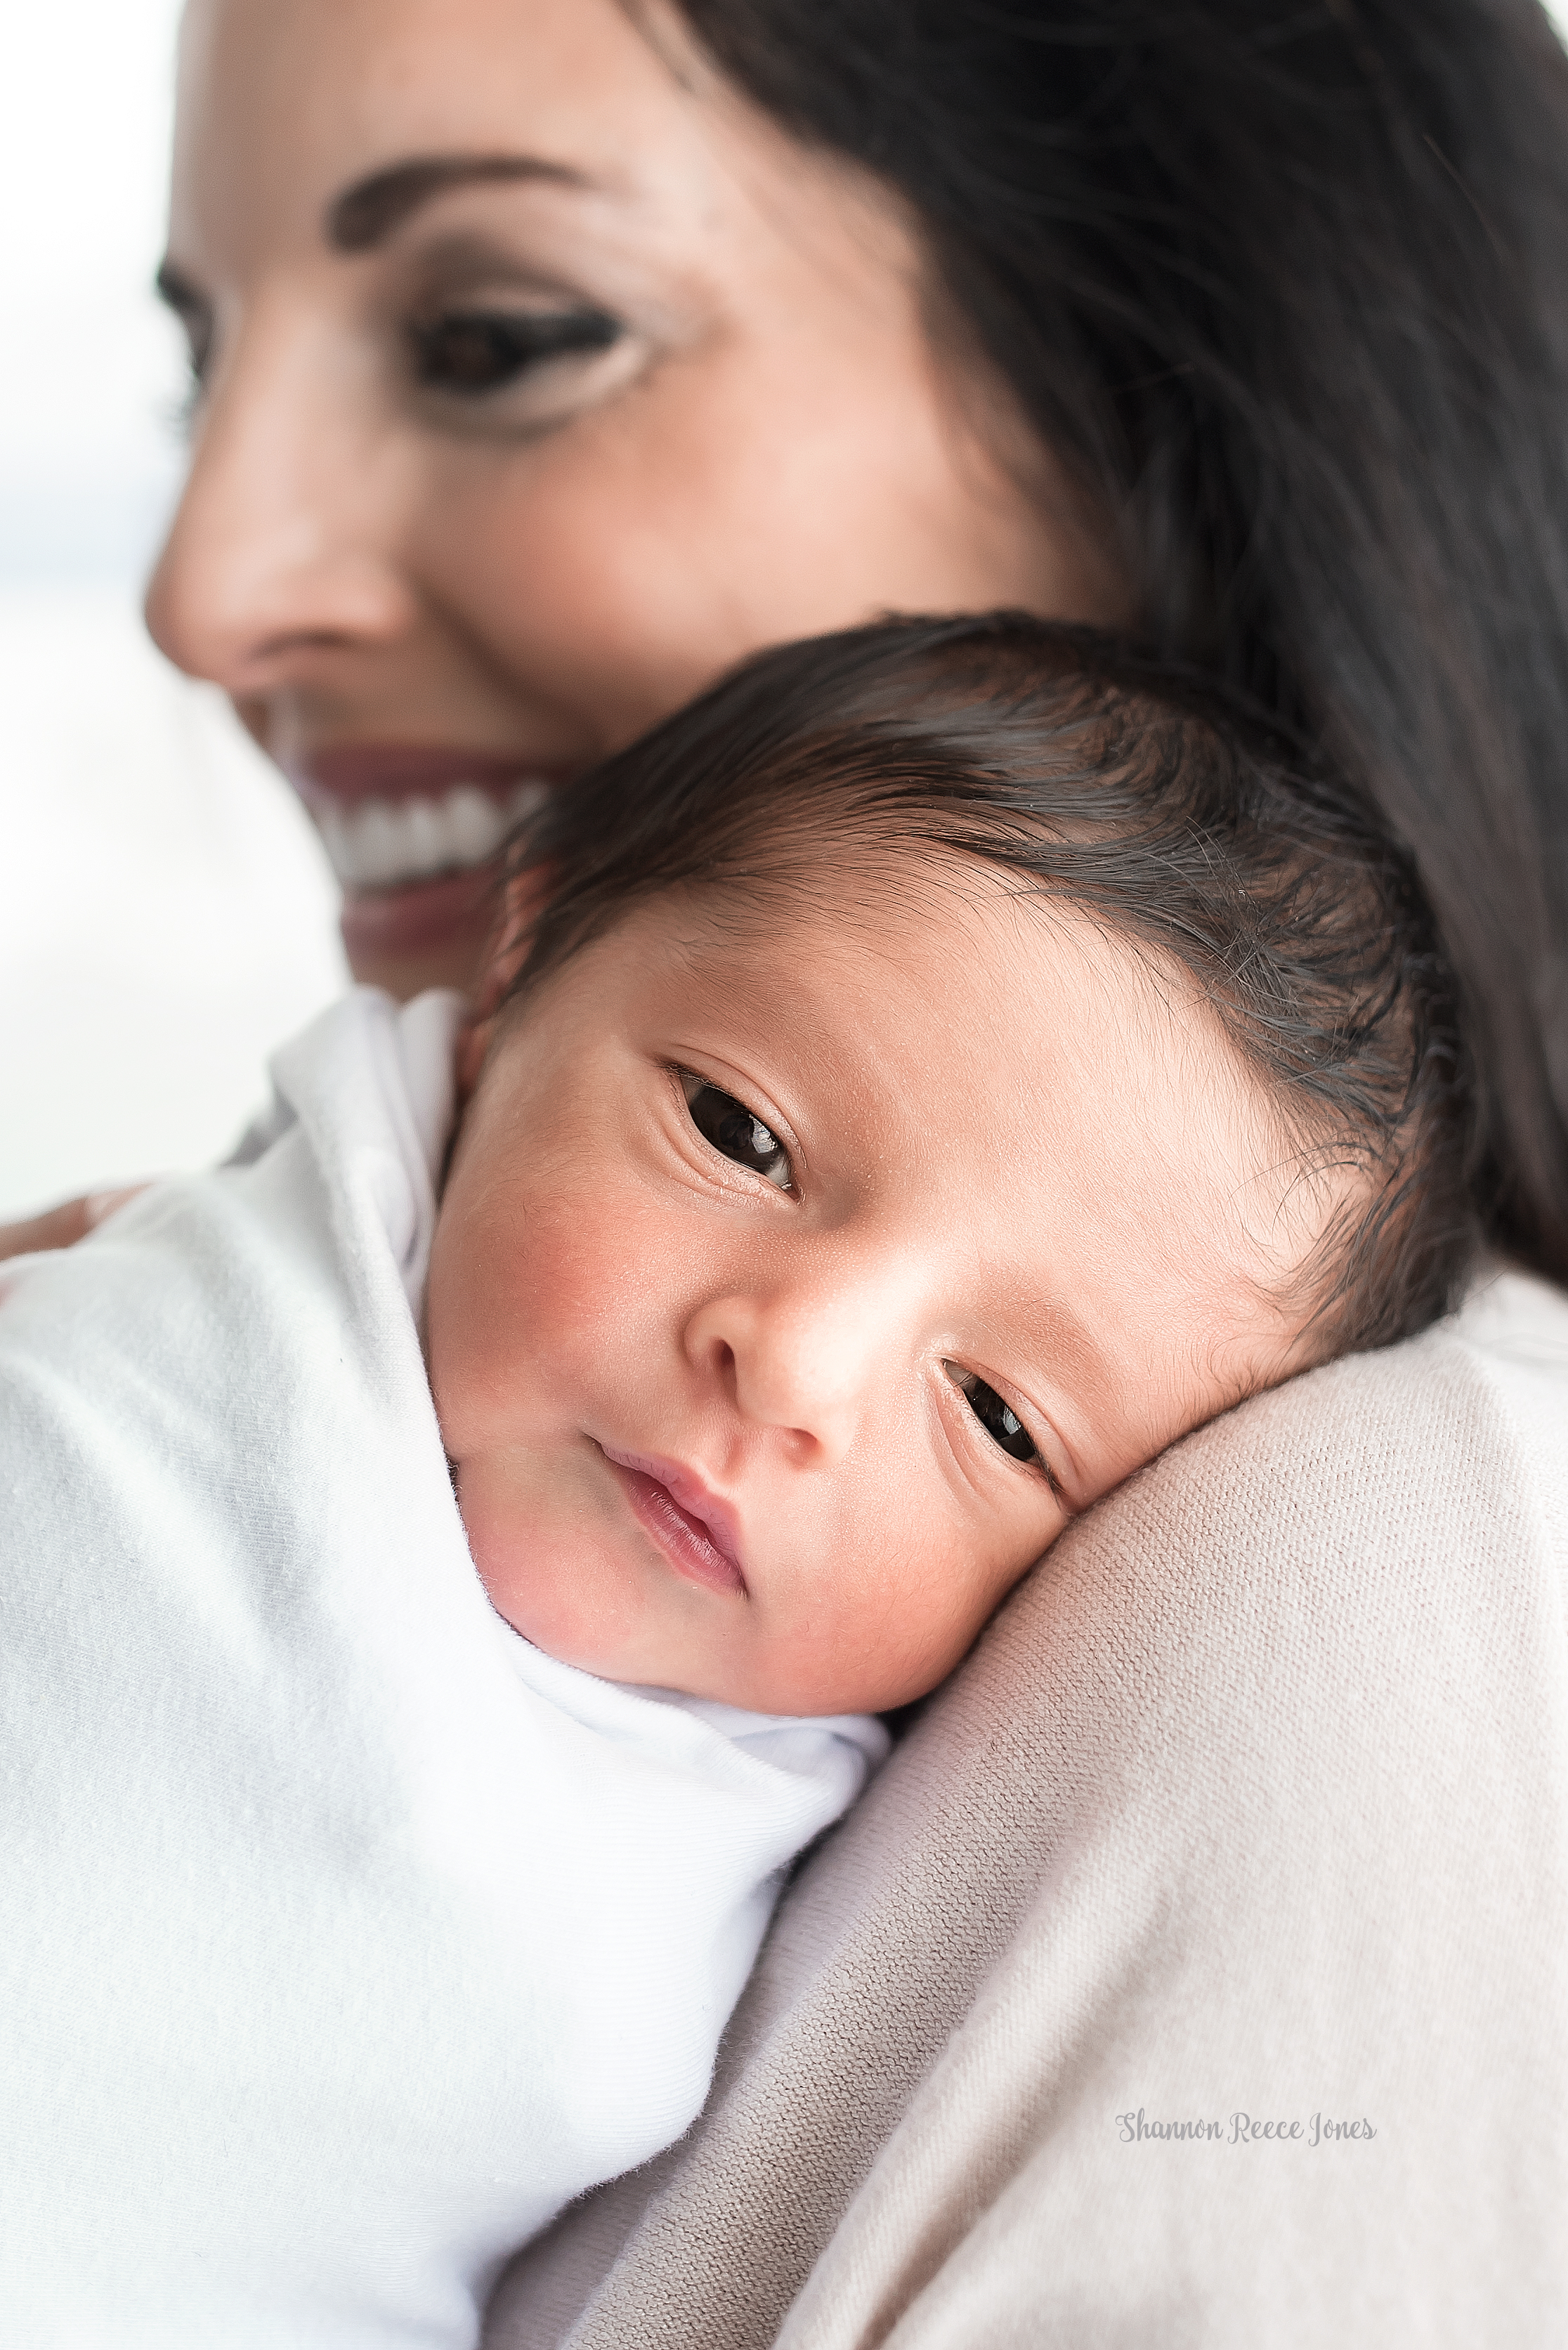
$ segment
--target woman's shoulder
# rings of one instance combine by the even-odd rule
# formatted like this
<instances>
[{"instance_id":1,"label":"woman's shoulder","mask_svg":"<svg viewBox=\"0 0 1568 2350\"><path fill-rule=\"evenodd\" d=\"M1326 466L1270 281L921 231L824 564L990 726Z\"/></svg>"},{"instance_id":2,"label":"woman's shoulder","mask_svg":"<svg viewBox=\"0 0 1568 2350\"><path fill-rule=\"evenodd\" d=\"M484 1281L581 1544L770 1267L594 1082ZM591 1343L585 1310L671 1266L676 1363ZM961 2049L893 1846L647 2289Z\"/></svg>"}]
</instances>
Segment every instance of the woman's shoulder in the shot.
<instances>
[{"instance_id":1,"label":"woman's shoulder","mask_svg":"<svg viewBox=\"0 0 1568 2350\"><path fill-rule=\"evenodd\" d=\"M1184 1513L1201 1508L1217 1539L1256 1558L1304 1540L1313 1547L1361 1539L1376 1525L1379 1541L1423 1553L1497 1536L1505 1517L1520 1541L1542 1544L1542 1562L1568 1571L1568 1293L1518 1266L1494 1257L1482 1263L1460 1307L1425 1332L1393 1347L1340 1358L1251 1399L1185 1441L1146 1473L1148 1503Z\"/></svg>"}]
</instances>

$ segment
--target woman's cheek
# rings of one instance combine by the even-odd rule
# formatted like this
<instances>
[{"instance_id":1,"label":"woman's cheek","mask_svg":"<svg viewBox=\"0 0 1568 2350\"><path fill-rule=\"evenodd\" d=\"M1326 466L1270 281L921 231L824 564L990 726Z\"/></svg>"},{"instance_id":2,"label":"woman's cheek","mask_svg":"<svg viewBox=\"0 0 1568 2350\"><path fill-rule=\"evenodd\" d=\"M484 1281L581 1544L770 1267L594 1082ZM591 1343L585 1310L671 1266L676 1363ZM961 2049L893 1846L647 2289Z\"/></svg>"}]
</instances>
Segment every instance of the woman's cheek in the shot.
<instances>
[{"instance_id":1,"label":"woman's cheek","mask_svg":"<svg viewBox=\"0 0 1568 2350\"><path fill-rule=\"evenodd\" d=\"M636 499L618 498L598 473L583 467L562 436L559 469L530 470L526 460L510 479L476 481L468 494L431 504L431 526L420 559L423 572L530 712L531 738L540 754L576 770L622 747L709 682L731 656L687 610L688 532L670 537L639 530Z\"/></svg>"},{"instance_id":2,"label":"woman's cheek","mask_svg":"<svg viewBox=\"0 0 1568 2350\"><path fill-rule=\"evenodd\" d=\"M550 713L551 747L586 761L618 749L711 683L716 675L758 645L841 617L821 584L834 567L805 565L815 587L802 599L795 578L806 553L798 501L775 516L781 491L770 473L752 484L731 446L751 451L754 430L733 431L721 387L678 367L521 456L498 484L494 474L431 505L432 542L423 555L424 568L535 710Z\"/></svg>"}]
</instances>

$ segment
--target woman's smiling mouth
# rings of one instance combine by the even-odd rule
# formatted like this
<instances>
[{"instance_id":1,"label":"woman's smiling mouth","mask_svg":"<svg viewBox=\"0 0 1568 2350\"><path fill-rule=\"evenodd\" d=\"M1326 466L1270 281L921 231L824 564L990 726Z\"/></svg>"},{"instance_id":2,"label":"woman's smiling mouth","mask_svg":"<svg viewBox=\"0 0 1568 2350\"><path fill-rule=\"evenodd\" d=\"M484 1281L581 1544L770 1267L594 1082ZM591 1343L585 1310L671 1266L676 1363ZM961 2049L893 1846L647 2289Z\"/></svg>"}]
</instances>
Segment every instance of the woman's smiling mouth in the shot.
<instances>
[{"instance_id":1,"label":"woman's smiling mouth","mask_svg":"<svg viewBox=\"0 0 1568 2350\"><path fill-rule=\"evenodd\" d=\"M370 799L353 806L319 798L313 804L316 820L336 877L346 892L404 887L480 867L493 858L513 827L540 806L548 786L525 780L500 802L472 782L462 782L438 797L413 797L401 801Z\"/></svg>"},{"instance_id":2,"label":"woman's smiling mouth","mask_svg":"<svg viewBox=\"0 0 1568 2350\"><path fill-rule=\"evenodd\" d=\"M519 760L434 746L341 743L290 763L290 777L314 818L338 882L348 896L410 889L476 871L491 863L513 827L539 806L557 778L535 773Z\"/></svg>"},{"instance_id":3,"label":"woman's smiling mouth","mask_svg":"<svg viewBox=\"0 0 1568 2350\"><path fill-rule=\"evenodd\" d=\"M602 1443L599 1447L626 1495L634 1516L670 1565L685 1576L711 1589L747 1594L747 1584L739 1560L736 1533L728 1506L709 1493L693 1473L675 1461L619 1451Z\"/></svg>"},{"instance_id":4,"label":"woman's smiling mouth","mask_svg":"<svg viewBox=\"0 0 1568 2350\"><path fill-rule=\"evenodd\" d=\"M312 816L344 895L341 925L345 945L355 968L405 994L433 983L463 984L486 929L500 850L508 835L565 777L540 770L524 758L457 747L384 743L341 743L289 758L286 770Z\"/></svg>"}]
</instances>

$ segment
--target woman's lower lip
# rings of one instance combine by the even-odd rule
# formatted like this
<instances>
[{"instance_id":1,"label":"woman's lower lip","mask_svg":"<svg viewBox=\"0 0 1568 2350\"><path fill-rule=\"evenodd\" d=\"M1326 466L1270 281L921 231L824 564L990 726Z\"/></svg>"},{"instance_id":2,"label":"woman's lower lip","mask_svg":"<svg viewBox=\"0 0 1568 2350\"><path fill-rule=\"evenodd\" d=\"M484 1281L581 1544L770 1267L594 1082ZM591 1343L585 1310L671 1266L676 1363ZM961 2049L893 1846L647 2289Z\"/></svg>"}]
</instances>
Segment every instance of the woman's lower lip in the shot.
<instances>
[{"instance_id":1,"label":"woman's lower lip","mask_svg":"<svg viewBox=\"0 0 1568 2350\"><path fill-rule=\"evenodd\" d=\"M384 889L346 893L341 912L341 933L351 962L448 953L464 947L477 948L485 933L499 878L498 859L483 866Z\"/></svg>"},{"instance_id":2,"label":"woman's lower lip","mask_svg":"<svg viewBox=\"0 0 1568 2350\"><path fill-rule=\"evenodd\" d=\"M609 1464L626 1494L635 1517L670 1564L680 1573L707 1588L745 1594L746 1585L739 1565L714 1544L700 1523L680 1507L664 1485L647 1474L612 1461Z\"/></svg>"}]
</instances>

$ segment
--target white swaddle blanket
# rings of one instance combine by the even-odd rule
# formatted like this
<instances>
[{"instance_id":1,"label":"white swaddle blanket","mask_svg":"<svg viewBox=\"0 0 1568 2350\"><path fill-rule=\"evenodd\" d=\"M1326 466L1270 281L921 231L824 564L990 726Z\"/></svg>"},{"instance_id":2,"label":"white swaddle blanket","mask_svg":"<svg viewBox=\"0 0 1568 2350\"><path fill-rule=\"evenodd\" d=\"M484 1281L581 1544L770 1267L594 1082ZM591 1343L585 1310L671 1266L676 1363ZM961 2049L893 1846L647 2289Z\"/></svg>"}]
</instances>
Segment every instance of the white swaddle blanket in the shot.
<instances>
[{"instance_id":1,"label":"white swaddle blanket","mask_svg":"<svg viewBox=\"0 0 1568 2350\"><path fill-rule=\"evenodd\" d=\"M434 1217L432 1181L450 1127L453 999L427 997L405 1012L363 991L277 1057L275 1137L251 1165L159 1187L74 1253L22 1260L0 1283L0 2332L32 2350L468 2344L499 2260L587 2186L639 2163L680 2133L703 2101L720 2034L756 1951L784 1865L850 1803L887 1742L872 1721L780 1721L601 1682L533 1650L491 1610L467 1553L424 1374L414 1322Z\"/></svg>"}]
</instances>

